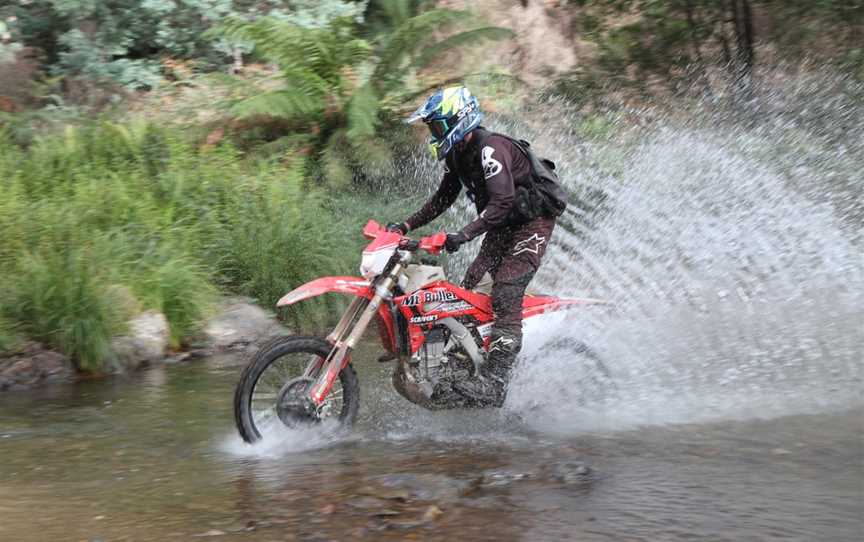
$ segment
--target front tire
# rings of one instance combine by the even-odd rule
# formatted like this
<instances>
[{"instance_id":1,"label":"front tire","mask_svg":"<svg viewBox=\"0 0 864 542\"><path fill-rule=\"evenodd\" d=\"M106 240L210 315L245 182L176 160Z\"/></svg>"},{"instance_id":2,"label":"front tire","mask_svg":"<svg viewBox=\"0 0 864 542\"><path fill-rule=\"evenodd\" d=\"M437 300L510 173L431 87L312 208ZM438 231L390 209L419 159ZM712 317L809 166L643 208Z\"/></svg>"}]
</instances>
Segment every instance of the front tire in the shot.
<instances>
[{"instance_id":1,"label":"front tire","mask_svg":"<svg viewBox=\"0 0 864 542\"><path fill-rule=\"evenodd\" d=\"M261 440L266 433L276 427L293 427L292 418L285 415L283 406L278 403L284 400L286 385L296 387L307 364L316 357L326 359L332 347L327 341L317 337L290 336L277 338L262 346L255 354L243 371L235 390L234 407L236 427L244 441L251 443ZM359 406L359 382L353 367L349 364L339 373L339 378L326 398L322 412L309 419L310 423L332 419L345 427L352 425L356 418Z\"/></svg>"}]
</instances>

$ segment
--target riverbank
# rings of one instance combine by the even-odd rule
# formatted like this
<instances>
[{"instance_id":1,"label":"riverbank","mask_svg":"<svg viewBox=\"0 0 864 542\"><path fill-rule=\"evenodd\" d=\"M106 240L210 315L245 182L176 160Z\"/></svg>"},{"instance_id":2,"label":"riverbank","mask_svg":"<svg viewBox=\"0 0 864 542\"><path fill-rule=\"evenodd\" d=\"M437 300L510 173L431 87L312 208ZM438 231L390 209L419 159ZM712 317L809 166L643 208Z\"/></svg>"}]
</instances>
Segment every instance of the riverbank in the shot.
<instances>
[{"instance_id":1,"label":"riverbank","mask_svg":"<svg viewBox=\"0 0 864 542\"><path fill-rule=\"evenodd\" d=\"M233 297L221 300L214 311L214 315L202 324L200 330L191 340L189 344L181 349L171 349L168 321L162 313L148 311L134 317L128 324L126 334L112 337L108 354L98 369L85 372L78 371L69 357L38 342L28 341L0 355L0 391L23 391L51 384L60 384L115 375L134 373L146 367L176 363L229 352L237 354L253 350L271 338L289 333L288 329L277 320L275 314L262 309L250 299Z\"/></svg>"},{"instance_id":2,"label":"riverbank","mask_svg":"<svg viewBox=\"0 0 864 542\"><path fill-rule=\"evenodd\" d=\"M35 342L64 355L79 373L107 372L118 352L139 347L112 343L113 338L146 332L166 337L171 351L188 350L224 295L248 296L264 307L272 307L285 292L320 275L343 274L355 266L362 240L357 226L372 216L385 221L400 203L360 189L331 193L316 184L299 154L265 158L244 155L228 141L213 145L195 140L185 131L132 121L123 123L93 122L41 137L27 148L15 144L6 132L0 131L0 272L6 279L0 285L0 351L13 352ZM333 305L330 301L304 303L278 315L287 325L299 328L324 323ZM165 322L147 322L147 314L161 314Z\"/></svg>"}]
</instances>

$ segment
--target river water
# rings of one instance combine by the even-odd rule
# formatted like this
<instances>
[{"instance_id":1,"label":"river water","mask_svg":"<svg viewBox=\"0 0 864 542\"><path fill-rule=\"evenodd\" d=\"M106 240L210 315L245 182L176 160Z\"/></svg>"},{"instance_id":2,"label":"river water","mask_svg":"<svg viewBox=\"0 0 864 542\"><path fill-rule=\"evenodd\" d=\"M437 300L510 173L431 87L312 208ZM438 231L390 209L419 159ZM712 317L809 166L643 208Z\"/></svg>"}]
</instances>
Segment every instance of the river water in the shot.
<instances>
[{"instance_id":1,"label":"river water","mask_svg":"<svg viewBox=\"0 0 864 542\"><path fill-rule=\"evenodd\" d=\"M754 89L749 103L702 102L676 112L625 111L610 119L612 136L585 136L565 103L548 102L525 110L520 118L490 117L492 127L525 136L557 162L570 192L579 200L561 220L534 286L544 292L607 298L610 305L529 322L520 363L503 411L429 413L405 402L388 385L388 364L377 364L375 346L367 343L354 357L362 385L360 420L349 434L292 433L251 448L233 431L232 396L241 361L229 357L152 369L132 377L0 395L0 541L85 540L411 540L861 540L864 536L864 402L861 391L864 355L864 107L860 85L817 74ZM438 166L418 156L405 173L427 187ZM573 341L586 342L603 363L603 370L581 361ZM476 246L468 246L447 264L454 277L464 268ZM458 227L474 216L463 202L443 222Z\"/></svg>"},{"instance_id":2,"label":"river water","mask_svg":"<svg viewBox=\"0 0 864 542\"><path fill-rule=\"evenodd\" d=\"M502 412L428 413L405 403L388 387L389 365L359 362L363 401L358 426L348 435L318 436L298 433L258 448L243 444L233 430L230 397L240 369L230 357L149 370L130 379L92 382L0 397L0 541L84 540L178 540L215 538L222 540L678 540L859 540L864 524L862 409L757 420L673 425L614 431L593 430L564 435L535 430L530 421Z\"/></svg>"}]
</instances>

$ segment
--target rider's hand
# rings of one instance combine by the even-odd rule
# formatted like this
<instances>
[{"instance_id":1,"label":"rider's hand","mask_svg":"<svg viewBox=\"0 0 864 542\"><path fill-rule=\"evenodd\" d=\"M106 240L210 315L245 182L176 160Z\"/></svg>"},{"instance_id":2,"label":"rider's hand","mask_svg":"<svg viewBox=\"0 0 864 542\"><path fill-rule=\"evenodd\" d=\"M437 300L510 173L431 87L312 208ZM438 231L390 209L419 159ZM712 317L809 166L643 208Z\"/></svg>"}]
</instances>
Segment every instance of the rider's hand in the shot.
<instances>
[{"instance_id":1,"label":"rider's hand","mask_svg":"<svg viewBox=\"0 0 864 542\"><path fill-rule=\"evenodd\" d=\"M468 240L464 233L460 232L458 233L448 233L445 244L445 248L447 252L452 253L458 251L461 245L468 241Z\"/></svg>"},{"instance_id":2,"label":"rider's hand","mask_svg":"<svg viewBox=\"0 0 864 542\"><path fill-rule=\"evenodd\" d=\"M397 232L404 236L407 234L410 229L406 222L398 223L391 222L386 225L386 231L391 232Z\"/></svg>"}]
</instances>

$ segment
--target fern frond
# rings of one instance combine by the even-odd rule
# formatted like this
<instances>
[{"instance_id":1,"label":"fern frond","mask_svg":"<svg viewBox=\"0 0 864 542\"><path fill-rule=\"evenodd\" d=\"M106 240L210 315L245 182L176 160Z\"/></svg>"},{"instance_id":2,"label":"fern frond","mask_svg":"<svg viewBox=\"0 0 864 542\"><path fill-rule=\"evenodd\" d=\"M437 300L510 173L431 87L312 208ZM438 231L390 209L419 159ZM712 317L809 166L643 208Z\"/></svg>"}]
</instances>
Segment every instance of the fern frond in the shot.
<instances>
[{"instance_id":1,"label":"fern frond","mask_svg":"<svg viewBox=\"0 0 864 542\"><path fill-rule=\"evenodd\" d=\"M378 124L378 114L380 107L380 103L377 94L371 84L367 83L361 87L354 93L348 106L348 127L347 136L350 141L354 142L374 135Z\"/></svg>"},{"instance_id":2,"label":"fern frond","mask_svg":"<svg viewBox=\"0 0 864 542\"><path fill-rule=\"evenodd\" d=\"M240 118L244 118L259 115L268 115L289 118L297 118L315 116L319 115L323 109L322 102L317 98L308 96L302 93L290 90L282 90L262 94L245 100L234 106L234 113Z\"/></svg>"},{"instance_id":3,"label":"fern frond","mask_svg":"<svg viewBox=\"0 0 864 542\"><path fill-rule=\"evenodd\" d=\"M379 81L384 81L388 78L400 78L405 69L398 69L406 57L411 55L419 48L429 41L434 31L454 22L464 22L469 19L470 15L463 11L446 9L434 9L411 18L399 26L390 37L384 49L380 54L380 59L372 79Z\"/></svg>"},{"instance_id":4,"label":"fern frond","mask_svg":"<svg viewBox=\"0 0 864 542\"><path fill-rule=\"evenodd\" d=\"M320 99L327 95L333 87L332 83L326 80L320 75L311 70L300 67L293 67L288 69L283 70L282 75L287 87L286 90L301 94L310 99Z\"/></svg>"},{"instance_id":5,"label":"fern frond","mask_svg":"<svg viewBox=\"0 0 864 542\"><path fill-rule=\"evenodd\" d=\"M487 41L498 41L512 38L516 35L512 30L500 27L489 26L472 30L461 32L448 37L423 49L421 53L413 63L414 67L419 69L428 66L436 56L448 51L461 47L478 44Z\"/></svg>"},{"instance_id":6,"label":"fern frond","mask_svg":"<svg viewBox=\"0 0 864 542\"><path fill-rule=\"evenodd\" d=\"M386 16L393 24L398 25L404 22L409 17L411 9L410 0L380 0L378 3Z\"/></svg>"},{"instance_id":7,"label":"fern frond","mask_svg":"<svg viewBox=\"0 0 864 542\"><path fill-rule=\"evenodd\" d=\"M332 189L345 189L349 187L353 179L353 173L348 163L348 157L344 151L351 149L347 142L346 131L341 129L334 131L321 151L320 157L323 173L325 177L324 184Z\"/></svg>"},{"instance_id":8,"label":"fern frond","mask_svg":"<svg viewBox=\"0 0 864 542\"><path fill-rule=\"evenodd\" d=\"M476 77L481 77L493 80L497 80L516 83L522 85L528 84L517 76L502 73L492 72L476 72L474 73L460 74L449 78L433 80L419 89L397 94L390 93L382 105L398 115L406 114L416 108L415 101L420 97L425 96L437 89L451 85L464 84L466 79Z\"/></svg>"}]
</instances>

